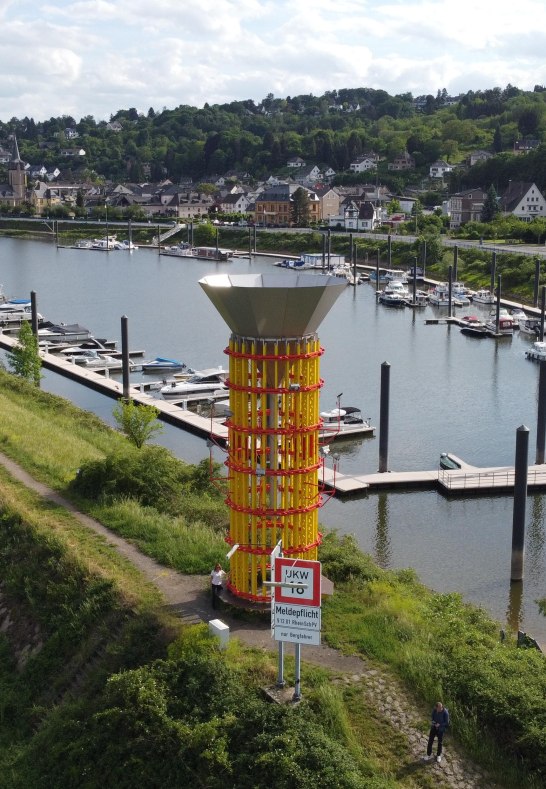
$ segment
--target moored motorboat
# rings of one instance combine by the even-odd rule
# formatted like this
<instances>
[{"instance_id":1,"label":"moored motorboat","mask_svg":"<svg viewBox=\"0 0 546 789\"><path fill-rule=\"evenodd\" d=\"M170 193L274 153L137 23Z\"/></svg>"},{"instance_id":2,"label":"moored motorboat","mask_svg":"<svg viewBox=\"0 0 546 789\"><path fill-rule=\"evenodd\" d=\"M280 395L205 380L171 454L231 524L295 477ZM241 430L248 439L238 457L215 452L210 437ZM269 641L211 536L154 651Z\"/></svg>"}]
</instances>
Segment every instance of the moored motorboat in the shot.
<instances>
[{"instance_id":1,"label":"moored motorboat","mask_svg":"<svg viewBox=\"0 0 546 789\"><path fill-rule=\"evenodd\" d=\"M54 324L50 322L45 322L38 330L38 341L44 343L56 343L54 342L77 343L92 339L92 335L90 330L77 324Z\"/></svg>"},{"instance_id":2,"label":"moored motorboat","mask_svg":"<svg viewBox=\"0 0 546 789\"><path fill-rule=\"evenodd\" d=\"M514 322L512 318L505 309L499 313L498 327L497 324L496 311L491 312L488 319L485 323L485 327L490 333L508 336L513 335L514 327Z\"/></svg>"},{"instance_id":3,"label":"moored motorboat","mask_svg":"<svg viewBox=\"0 0 546 789\"><path fill-rule=\"evenodd\" d=\"M527 320L527 315L523 309L519 308L514 308L509 311L510 316L511 316L514 322L514 329L520 329L520 324Z\"/></svg>"},{"instance_id":4,"label":"moored motorboat","mask_svg":"<svg viewBox=\"0 0 546 789\"><path fill-rule=\"evenodd\" d=\"M227 261L233 259L233 250L224 248L203 246L194 248L194 256L198 258L211 259L218 261Z\"/></svg>"},{"instance_id":5,"label":"moored motorboat","mask_svg":"<svg viewBox=\"0 0 546 789\"><path fill-rule=\"evenodd\" d=\"M196 394L203 395L223 390L227 390L226 381L228 374L228 370L220 367L197 371L189 377L183 380L174 380L161 388L160 392L164 398L168 399L177 398L182 399L187 396Z\"/></svg>"},{"instance_id":6,"label":"moored motorboat","mask_svg":"<svg viewBox=\"0 0 546 789\"><path fill-rule=\"evenodd\" d=\"M494 304L496 300L495 294L492 294L490 290L484 289L483 288L478 290L472 294L472 301L475 303L480 303L490 305Z\"/></svg>"},{"instance_id":7,"label":"moored motorboat","mask_svg":"<svg viewBox=\"0 0 546 789\"><path fill-rule=\"evenodd\" d=\"M321 425L319 429L319 435L321 439L332 439L338 437L369 435L374 435L375 428L371 425L370 420L362 417L361 409L350 406L336 407L330 411L320 412Z\"/></svg>"},{"instance_id":8,"label":"moored motorboat","mask_svg":"<svg viewBox=\"0 0 546 789\"><path fill-rule=\"evenodd\" d=\"M484 323L475 315L468 316L463 316L461 319L462 324L460 330L462 334L473 337L482 338L487 337L487 329Z\"/></svg>"},{"instance_id":9,"label":"moored motorboat","mask_svg":"<svg viewBox=\"0 0 546 789\"><path fill-rule=\"evenodd\" d=\"M546 360L546 342L542 341L535 341L530 349L526 350L525 353L526 358L536 361L542 361Z\"/></svg>"},{"instance_id":10,"label":"moored motorboat","mask_svg":"<svg viewBox=\"0 0 546 789\"><path fill-rule=\"evenodd\" d=\"M82 352L80 354L69 357L75 364L91 368L111 368L115 367L120 368L122 365L122 360L107 354L102 354L95 350L91 349Z\"/></svg>"},{"instance_id":11,"label":"moored motorboat","mask_svg":"<svg viewBox=\"0 0 546 789\"><path fill-rule=\"evenodd\" d=\"M438 307L445 307L449 306L449 287L447 283L443 282L438 282L436 286L429 291L428 296L428 300L431 305ZM453 293L452 295L452 304L453 302Z\"/></svg>"},{"instance_id":12,"label":"moored motorboat","mask_svg":"<svg viewBox=\"0 0 546 789\"><path fill-rule=\"evenodd\" d=\"M30 300L24 299L11 299L0 304L0 324L19 323L23 321L30 321L32 317L32 310ZM38 321L42 321L43 317L37 312L37 317Z\"/></svg>"},{"instance_id":13,"label":"moored motorboat","mask_svg":"<svg viewBox=\"0 0 546 789\"><path fill-rule=\"evenodd\" d=\"M541 327L541 319L538 317L526 317L526 320L520 320L519 324L520 332L530 336L537 337L540 335Z\"/></svg>"},{"instance_id":14,"label":"moored motorboat","mask_svg":"<svg viewBox=\"0 0 546 789\"><path fill-rule=\"evenodd\" d=\"M142 373L151 374L155 373L160 374L180 372L185 369L189 369L185 363L179 360L162 357L157 357L153 360L142 363Z\"/></svg>"}]
</instances>

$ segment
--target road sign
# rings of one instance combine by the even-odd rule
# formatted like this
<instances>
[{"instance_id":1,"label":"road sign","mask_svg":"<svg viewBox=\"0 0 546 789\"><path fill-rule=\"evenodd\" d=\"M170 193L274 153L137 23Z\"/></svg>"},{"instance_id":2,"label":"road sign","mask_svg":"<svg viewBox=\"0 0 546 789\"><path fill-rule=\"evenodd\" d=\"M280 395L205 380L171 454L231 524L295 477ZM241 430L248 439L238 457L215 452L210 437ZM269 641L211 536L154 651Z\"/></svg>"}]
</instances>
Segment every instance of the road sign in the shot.
<instances>
[{"instance_id":1,"label":"road sign","mask_svg":"<svg viewBox=\"0 0 546 789\"><path fill-rule=\"evenodd\" d=\"M274 602L272 606L275 640L303 644L320 645L321 619L321 607L296 605Z\"/></svg>"},{"instance_id":2,"label":"road sign","mask_svg":"<svg viewBox=\"0 0 546 789\"><path fill-rule=\"evenodd\" d=\"M279 558L275 560L274 579L277 585L274 597L275 603L285 603L302 606L321 607L321 562L298 559ZM301 582L301 586L293 585Z\"/></svg>"}]
</instances>

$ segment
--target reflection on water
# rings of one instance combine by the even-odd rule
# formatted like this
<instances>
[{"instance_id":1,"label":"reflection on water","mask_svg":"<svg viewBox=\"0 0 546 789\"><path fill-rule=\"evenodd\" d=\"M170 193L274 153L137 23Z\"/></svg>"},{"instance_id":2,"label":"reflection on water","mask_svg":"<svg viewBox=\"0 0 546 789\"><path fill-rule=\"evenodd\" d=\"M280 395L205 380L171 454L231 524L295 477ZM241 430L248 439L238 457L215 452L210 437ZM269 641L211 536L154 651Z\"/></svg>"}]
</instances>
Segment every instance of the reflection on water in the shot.
<instances>
[{"instance_id":1,"label":"reflection on water","mask_svg":"<svg viewBox=\"0 0 546 789\"><path fill-rule=\"evenodd\" d=\"M377 513L376 528L375 551L374 557L376 561L382 568L387 569L390 565L391 556L389 532L389 514L388 495L383 492L377 495Z\"/></svg>"},{"instance_id":2,"label":"reflection on water","mask_svg":"<svg viewBox=\"0 0 546 789\"><path fill-rule=\"evenodd\" d=\"M390 310L376 303L374 286L366 284L344 291L318 330L325 352L321 360L321 410L330 410L339 392L344 392L342 403L356 405L378 429L381 363L391 364L388 468L395 470L435 470L441 452L450 452L477 466L514 466L516 428L525 423L530 429L530 463L534 462L538 368L523 355L531 340L516 334L511 339L479 341L463 336L455 326L427 325L425 319L443 316L428 306L422 310ZM182 359L196 369L225 364L224 352L230 332L197 283L205 275L221 272L240 273L271 271L271 259L236 260L228 264L160 256L152 250L98 254L13 239L0 239L1 279L7 296L22 297L36 290L39 311L49 319L86 325L99 336L120 340L120 316L128 315L130 349L145 349L147 359L159 356ZM544 495L532 495L527 511L525 584L515 591L509 584L513 500L505 495L446 499L433 489L368 493L345 500L333 498L321 512L321 521L328 528L355 535L360 546L385 567L414 567L424 584L440 592L461 592L466 599L486 607L504 623L509 595L521 597L509 607L511 620L546 644L546 620L539 612L535 601L546 594L546 567ZM378 470L379 442L378 438L336 441L330 451L339 455L339 469L342 474L372 473ZM97 413L111 425L113 401L48 372L43 386ZM191 463L209 456L204 440L168 425L157 441ZM456 314L487 314L489 307L457 309Z\"/></svg>"}]
</instances>

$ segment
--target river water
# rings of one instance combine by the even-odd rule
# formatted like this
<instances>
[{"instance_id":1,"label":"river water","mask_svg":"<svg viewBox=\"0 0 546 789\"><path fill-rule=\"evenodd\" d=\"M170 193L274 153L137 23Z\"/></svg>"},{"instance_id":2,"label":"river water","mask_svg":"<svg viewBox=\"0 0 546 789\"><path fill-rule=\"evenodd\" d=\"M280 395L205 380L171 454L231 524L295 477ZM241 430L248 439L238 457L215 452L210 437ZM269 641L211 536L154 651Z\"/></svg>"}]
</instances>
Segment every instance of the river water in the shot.
<instances>
[{"instance_id":1,"label":"river water","mask_svg":"<svg viewBox=\"0 0 546 789\"><path fill-rule=\"evenodd\" d=\"M476 466L514 465L516 430L522 423L530 429L529 463L535 460L538 367L523 356L530 341L519 335L497 341L467 338L454 326L424 324L426 319L446 314L428 305L424 310L395 310L376 304L373 285L364 284L356 288L347 287L318 330L325 353L321 361L321 376L326 380L321 396L321 410L331 410L342 392L341 404L358 406L378 426L381 363L390 363L389 469L398 470L437 469L440 453L450 451ZM8 296L20 298L36 291L39 311L50 321L85 324L98 336L121 341L120 316L128 316L130 348L146 350L146 359L158 355L182 359L195 368L228 365L224 352L230 332L197 283L204 275L221 272L244 273L271 270L271 259L260 257L226 263L160 256L153 250L98 252L55 248L51 243L0 238L0 279ZM546 596L546 536L544 495L530 495L527 501L525 578L522 584L510 585L510 565L513 500L507 495L447 498L435 491L372 493L348 500L330 499L319 513L322 525L355 535L360 546L386 568L414 567L425 584L440 592L460 592L468 600L483 606L503 624L526 631L546 644L546 618L539 613L535 599ZM47 371L42 386L69 399L112 423L112 400ZM336 441L341 473L377 471L378 464L378 438ZM185 460L195 462L209 455L204 441L167 425L159 441ZM458 313L481 313L478 304Z\"/></svg>"}]
</instances>

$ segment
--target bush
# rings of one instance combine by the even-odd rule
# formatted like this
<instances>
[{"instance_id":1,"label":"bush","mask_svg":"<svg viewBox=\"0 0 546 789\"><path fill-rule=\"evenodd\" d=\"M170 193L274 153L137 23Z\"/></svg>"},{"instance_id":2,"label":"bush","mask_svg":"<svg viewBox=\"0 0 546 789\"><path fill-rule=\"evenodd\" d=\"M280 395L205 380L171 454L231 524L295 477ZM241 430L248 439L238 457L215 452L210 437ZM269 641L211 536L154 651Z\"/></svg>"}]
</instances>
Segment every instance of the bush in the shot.
<instances>
[{"instance_id":1,"label":"bush","mask_svg":"<svg viewBox=\"0 0 546 789\"><path fill-rule=\"evenodd\" d=\"M107 501L125 497L133 498L143 505L153 507L162 512L178 512L180 508L180 499L185 489L192 486L192 467L176 458L166 449L156 446L146 446L140 449L130 448L117 452L99 460L86 462L82 465L72 483L72 488L79 494L91 500L103 499Z\"/></svg>"}]
</instances>

